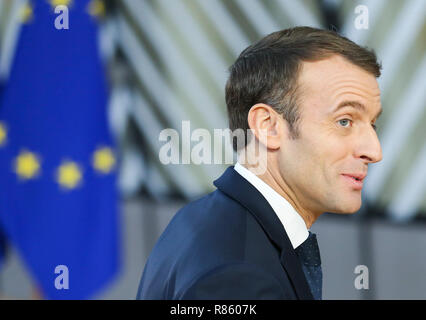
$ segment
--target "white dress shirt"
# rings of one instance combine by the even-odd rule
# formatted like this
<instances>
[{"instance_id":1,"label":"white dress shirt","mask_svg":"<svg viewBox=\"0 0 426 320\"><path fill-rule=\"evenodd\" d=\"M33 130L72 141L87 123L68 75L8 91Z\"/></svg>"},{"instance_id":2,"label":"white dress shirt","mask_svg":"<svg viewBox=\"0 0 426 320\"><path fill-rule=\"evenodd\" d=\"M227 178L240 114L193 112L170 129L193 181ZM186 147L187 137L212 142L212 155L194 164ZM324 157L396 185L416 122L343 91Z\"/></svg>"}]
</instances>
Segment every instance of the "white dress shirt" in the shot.
<instances>
[{"instance_id":1,"label":"white dress shirt","mask_svg":"<svg viewBox=\"0 0 426 320\"><path fill-rule=\"evenodd\" d=\"M256 188L264 197L270 205L280 220L294 249L301 244L308 238L309 234L307 227L303 219L288 201L262 180L246 168L237 162L234 167L235 172L236 171Z\"/></svg>"}]
</instances>

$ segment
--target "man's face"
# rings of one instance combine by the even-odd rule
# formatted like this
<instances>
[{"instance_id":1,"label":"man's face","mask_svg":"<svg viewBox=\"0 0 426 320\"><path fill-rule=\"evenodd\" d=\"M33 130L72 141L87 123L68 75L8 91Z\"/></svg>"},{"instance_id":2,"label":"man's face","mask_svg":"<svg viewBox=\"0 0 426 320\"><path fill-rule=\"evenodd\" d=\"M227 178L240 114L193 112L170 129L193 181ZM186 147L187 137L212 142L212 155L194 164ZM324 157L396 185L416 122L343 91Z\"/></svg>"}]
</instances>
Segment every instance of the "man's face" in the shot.
<instances>
[{"instance_id":1,"label":"man's face","mask_svg":"<svg viewBox=\"0 0 426 320\"><path fill-rule=\"evenodd\" d=\"M321 61L303 63L299 79L301 99L299 105L301 116L298 126L299 136L295 139L283 138L279 154L279 163L281 175L300 205L315 212L352 213L358 211L361 205L361 195L362 183L349 176L357 175L361 178L367 174L368 164L382 160L381 146L374 128L374 124L381 109L379 88L375 76L345 60L343 57L336 55Z\"/></svg>"}]
</instances>

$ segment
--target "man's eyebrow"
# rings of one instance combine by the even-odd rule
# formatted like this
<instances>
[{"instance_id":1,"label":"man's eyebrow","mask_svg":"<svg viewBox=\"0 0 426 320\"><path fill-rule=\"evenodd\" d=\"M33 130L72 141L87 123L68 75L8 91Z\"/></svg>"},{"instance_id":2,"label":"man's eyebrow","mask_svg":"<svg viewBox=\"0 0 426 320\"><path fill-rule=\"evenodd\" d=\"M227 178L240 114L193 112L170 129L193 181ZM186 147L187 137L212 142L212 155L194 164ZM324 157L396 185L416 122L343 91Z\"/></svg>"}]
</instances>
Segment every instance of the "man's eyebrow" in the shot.
<instances>
[{"instance_id":1,"label":"man's eyebrow","mask_svg":"<svg viewBox=\"0 0 426 320\"><path fill-rule=\"evenodd\" d=\"M344 101L340 103L339 104L336 108L335 108L333 112L335 112L344 107L350 106L351 107L360 111L366 111L366 109L365 105L357 101ZM383 111L383 109L381 107L380 109L375 117L375 119L378 119L382 113Z\"/></svg>"}]
</instances>

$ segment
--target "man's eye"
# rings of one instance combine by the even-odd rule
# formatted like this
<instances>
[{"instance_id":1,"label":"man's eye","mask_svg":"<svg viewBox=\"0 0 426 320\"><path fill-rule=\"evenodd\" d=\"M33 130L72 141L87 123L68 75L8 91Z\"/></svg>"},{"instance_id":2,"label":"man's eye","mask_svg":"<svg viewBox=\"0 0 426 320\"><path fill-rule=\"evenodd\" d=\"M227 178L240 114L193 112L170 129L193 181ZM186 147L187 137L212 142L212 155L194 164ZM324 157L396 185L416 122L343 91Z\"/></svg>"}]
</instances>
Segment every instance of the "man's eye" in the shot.
<instances>
[{"instance_id":1,"label":"man's eye","mask_svg":"<svg viewBox=\"0 0 426 320\"><path fill-rule=\"evenodd\" d=\"M377 126L374 124L372 124L373 129L376 131L377 131Z\"/></svg>"},{"instance_id":2,"label":"man's eye","mask_svg":"<svg viewBox=\"0 0 426 320\"><path fill-rule=\"evenodd\" d=\"M349 127L351 122L351 120L347 119L343 119L338 121L341 126L344 127Z\"/></svg>"}]
</instances>

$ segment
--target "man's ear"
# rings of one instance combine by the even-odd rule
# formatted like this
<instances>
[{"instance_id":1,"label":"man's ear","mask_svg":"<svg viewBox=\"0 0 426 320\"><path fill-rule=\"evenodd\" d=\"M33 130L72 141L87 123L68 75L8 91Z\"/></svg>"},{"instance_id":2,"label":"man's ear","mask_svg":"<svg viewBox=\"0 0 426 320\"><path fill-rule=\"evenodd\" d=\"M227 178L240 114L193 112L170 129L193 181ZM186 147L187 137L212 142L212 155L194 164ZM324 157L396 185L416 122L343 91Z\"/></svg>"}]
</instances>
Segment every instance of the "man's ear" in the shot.
<instances>
[{"instance_id":1,"label":"man's ear","mask_svg":"<svg viewBox=\"0 0 426 320\"><path fill-rule=\"evenodd\" d=\"M273 108L268 105L261 103L252 106L248 114L248 124L250 129L251 129L257 140L269 149L275 150L280 148L282 136L285 132L284 120L282 116L276 112Z\"/></svg>"}]
</instances>

